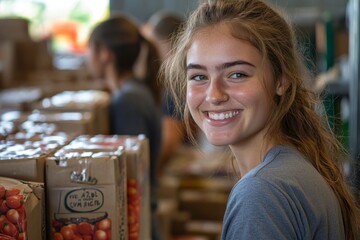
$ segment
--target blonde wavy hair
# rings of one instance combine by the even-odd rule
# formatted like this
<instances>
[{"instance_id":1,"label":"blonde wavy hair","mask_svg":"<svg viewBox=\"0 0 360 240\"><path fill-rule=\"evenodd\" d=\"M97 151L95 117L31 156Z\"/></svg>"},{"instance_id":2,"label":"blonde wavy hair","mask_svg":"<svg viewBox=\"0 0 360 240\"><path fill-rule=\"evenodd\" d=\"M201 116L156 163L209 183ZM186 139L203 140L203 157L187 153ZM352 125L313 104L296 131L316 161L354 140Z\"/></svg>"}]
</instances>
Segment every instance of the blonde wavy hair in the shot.
<instances>
[{"instance_id":1,"label":"blonde wavy hair","mask_svg":"<svg viewBox=\"0 0 360 240\"><path fill-rule=\"evenodd\" d=\"M286 78L287 89L284 95L273 97L274 110L268 121L270 127L266 136L275 137L277 141L293 145L307 158L332 188L338 199L342 212L346 239L353 240L358 238L360 225L359 210L351 190L342 171L342 165L344 158L344 149L329 127L326 116L320 116L317 108L319 104L319 96L310 90L307 85L311 78L298 47L294 30L288 20L277 10L260 0L221 0L213 1L209 0L200 5L191 15L178 37L174 39L174 48L171 55L162 67L162 73L168 87L171 91L177 108L189 130L190 136L193 122L186 104L186 57L188 49L192 42L194 34L203 28L220 24L226 24L231 30L234 37L247 40L258 49L264 59L268 59L272 66L273 80L281 81Z\"/></svg>"}]
</instances>

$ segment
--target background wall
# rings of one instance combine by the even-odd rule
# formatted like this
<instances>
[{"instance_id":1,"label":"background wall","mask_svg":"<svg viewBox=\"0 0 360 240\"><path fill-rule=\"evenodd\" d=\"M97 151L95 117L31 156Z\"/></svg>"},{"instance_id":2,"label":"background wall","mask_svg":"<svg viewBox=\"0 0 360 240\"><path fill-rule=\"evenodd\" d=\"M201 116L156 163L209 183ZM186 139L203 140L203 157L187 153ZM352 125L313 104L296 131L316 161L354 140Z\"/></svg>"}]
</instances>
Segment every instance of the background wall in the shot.
<instances>
[{"instance_id":1,"label":"background wall","mask_svg":"<svg viewBox=\"0 0 360 240\"><path fill-rule=\"evenodd\" d=\"M142 22L147 20L151 14L160 9L164 9L173 11L181 15L185 16L199 4L200 0L110 0L110 7L111 11L116 11L118 10L125 11L131 14L138 20ZM331 12L335 17L340 16L345 14L347 0L269 0L274 4L279 6L284 7L291 11L295 13L300 13L304 16L312 15L316 14L320 12L327 11ZM295 16L297 19L302 17ZM300 10L297 8L301 8Z\"/></svg>"}]
</instances>

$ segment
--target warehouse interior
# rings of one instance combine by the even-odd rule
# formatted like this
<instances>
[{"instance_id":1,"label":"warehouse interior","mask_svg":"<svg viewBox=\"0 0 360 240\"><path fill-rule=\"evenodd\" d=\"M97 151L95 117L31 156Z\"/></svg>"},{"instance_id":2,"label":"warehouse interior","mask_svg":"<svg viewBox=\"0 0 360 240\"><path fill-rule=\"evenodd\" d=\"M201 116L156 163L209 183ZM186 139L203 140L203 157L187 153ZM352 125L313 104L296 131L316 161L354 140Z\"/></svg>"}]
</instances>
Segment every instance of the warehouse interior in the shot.
<instances>
[{"instance_id":1,"label":"warehouse interior","mask_svg":"<svg viewBox=\"0 0 360 240\"><path fill-rule=\"evenodd\" d=\"M61 179L68 177L55 171L63 163L62 158L71 147L87 149L92 145L130 149L138 154L131 171L142 181L140 204L147 210L140 217L141 231L139 239L149 239L149 171L146 142L141 136L119 138L109 135L108 108L112 97L102 89L101 82L90 74L86 67L87 41L92 28L101 21L118 12L124 12L132 16L139 25L144 24L156 11L163 10L175 13L185 19L200 3L196 0L93 0L91 4L86 0L68 0L64 1L40 0L0 0L0 185L13 186L9 179L21 180L22 189L32 188L34 213L39 207L43 210L28 216L35 218L32 225L28 219L28 229L38 229L38 233L28 232L36 239L45 239L53 227L49 227L46 197L46 182L48 177L50 186L58 186ZM284 9L297 29L298 39L309 61L308 66L313 73L316 89L323 97L323 103L332 128L349 154L349 159L343 166L349 182L360 193L360 60L360 0L324 0L320 1L300 0L271 0L270 2ZM215 240L220 239L224 214L229 193L237 179L227 148L214 146L202 138L198 147L188 142L181 144L170 157L159 179L158 190L157 215L159 222L159 228L164 240ZM120 207L119 203L127 197L120 194L113 207ZM124 187L126 180L117 180L117 184ZM45 165L49 157L55 165ZM116 162L116 167L125 161L120 153L121 163ZM84 160L81 164L87 169L88 163ZM35 157L35 163L30 155L30 148ZM64 146L61 153L53 154ZM72 197L76 198L78 193L74 192ZM13 162L18 157L22 161ZM127 189L132 188L127 181ZM356 198L360 204L360 194ZM114 156L107 155L108 160ZM98 154L98 158L106 156ZM115 172L120 175L125 173Z\"/></svg>"}]
</instances>

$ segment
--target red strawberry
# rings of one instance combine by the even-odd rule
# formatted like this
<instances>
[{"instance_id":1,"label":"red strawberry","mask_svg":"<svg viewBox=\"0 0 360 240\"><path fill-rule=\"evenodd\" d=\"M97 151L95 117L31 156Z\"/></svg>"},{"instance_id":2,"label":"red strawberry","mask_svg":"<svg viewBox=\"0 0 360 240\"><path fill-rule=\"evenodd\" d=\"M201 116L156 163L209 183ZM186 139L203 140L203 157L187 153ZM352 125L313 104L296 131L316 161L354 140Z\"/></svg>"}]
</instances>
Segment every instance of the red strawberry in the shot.
<instances>
[{"instance_id":1,"label":"red strawberry","mask_svg":"<svg viewBox=\"0 0 360 240\"><path fill-rule=\"evenodd\" d=\"M78 224L78 230L81 235L92 235L94 230L93 224L92 226L90 223L86 222L82 222Z\"/></svg>"},{"instance_id":2,"label":"red strawberry","mask_svg":"<svg viewBox=\"0 0 360 240\"><path fill-rule=\"evenodd\" d=\"M23 205L15 210L19 213L18 223L18 227L19 231L24 231L25 233L26 229L26 212L24 204L21 204Z\"/></svg>"},{"instance_id":3,"label":"red strawberry","mask_svg":"<svg viewBox=\"0 0 360 240\"><path fill-rule=\"evenodd\" d=\"M14 196L19 194L20 192L20 190L16 188L12 188L7 190L6 191L5 197Z\"/></svg>"},{"instance_id":4,"label":"red strawberry","mask_svg":"<svg viewBox=\"0 0 360 240\"><path fill-rule=\"evenodd\" d=\"M15 225L9 222L8 222L4 223L2 230L1 231L1 232L9 236L15 237L19 234L18 233L17 229Z\"/></svg>"},{"instance_id":5,"label":"red strawberry","mask_svg":"<svg viewBox=\"0 0 360 240\"><path fill-rule=\"evenodd\" d=\"M0 240L16 240L16 239L10 236L3 234L0 233Z\"/></svg>"},{"instance_id":6,"label":"red strawberry","mask_svg":"<svg viewBox=\"0 0 360 240\"><path fill-rule=\"evenodd\" d=\"M13 195L15 196L10 196L6 198L6 205L10 208L14 209L18 208L22 205L23 201L23 199L22 195Z\"/></svg>"},{"instance_id":7,"label":"red strawberry","mask_svg":"<svg viewBox=\"0 0 360 240\"><path fill-rule=\"evenodd\" d=\"M19 221L19 214L17 210L15 209L9 209L6 214L7 219L14 224L17 224Z\"/></svg>"},{"instance_id":8,"label":"red strawberry","mask_svg":"<svg viewBox=\"0 0 360 240\"><path fill-rule=\"evenodd\" d=\"M4 224L8 222L9 222L5 215L0 215L0 231L2 229Z\"/></svg>"}]
</instances>

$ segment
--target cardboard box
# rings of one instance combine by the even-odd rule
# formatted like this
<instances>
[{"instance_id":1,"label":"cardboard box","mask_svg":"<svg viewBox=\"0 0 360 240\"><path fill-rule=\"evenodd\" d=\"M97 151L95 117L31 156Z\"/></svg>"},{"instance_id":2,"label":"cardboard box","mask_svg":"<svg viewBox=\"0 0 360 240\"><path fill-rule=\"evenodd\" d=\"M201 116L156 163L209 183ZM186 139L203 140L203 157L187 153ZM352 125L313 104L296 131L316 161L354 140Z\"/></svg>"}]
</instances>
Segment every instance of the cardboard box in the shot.
<instances>
[{"instance_id":1,"label":"cardboard box","mask_svg":"<svg viewBox=\"0 0 360 240\"><path fill-rule=\"evenodd\" d=\"M18 202L13 201L8 205L9 199L5 196L1 198L2 205L0 212L0 221L5 221L9 223L6 230L3 224L3 228L0 231L0 239L2 235L10 235L16 239L30 239L28 240L36 239L40 240L45 239L45 214L44 187L43 183L27 182L20 181L13 179L0 177L0 185L5 187L6 191L13 192L12 200L21 199L25 202L19 206L15 206ZM14 193L14 189L19 191ZM5 207L7 211L3 211Z\"/></svg>"},{"instance_id":2,"label":"cardboard box","mask_svg":"<svg viewBox=\"0 0 360 240\"><path fill-rule=\"evenodd\" d=\"M94 118L93 114L90 112L34 112L28 116L28 120L37 123L50 123L55 124L57 131L61 131L70 134L80 135L81 134L93 134L95 130L94 130L93 126Z\"/></svg>"},{"instance_id":3,"label":"cardboard box","mask_svg":"<svg viewBox=\"0 0 360 240\"><path fill-rule=\"evenodd\" d=\"M43 182L45 173L44 167L46 158L59 147L67 142L66 136L43 136L37 141L33 141L29 140L24 142L21 139L20 143L16 142L16 139L4 141L0 145L0 176L18 179L26 181ZM34 140L34 135L31 136Z\"/></svg>"},{"instance_id":4,"label":"cardboard box","mask_svg":"<svg viewBox=\"0 0 360 240\"><path fill-rule=\"evenodd\" d=\"M110 154L107 152L92 153L78 157L66 158L48 158L46 161L46 180L48 219L48 239L54 239L63 236L71 237L77 235L84 237L96 236L100 239L127 239L127 213L126 198L126 161L123 152L120 151L115 154Z\"/></svg>"},{"instance_id":5,"label":"cardboard box","mask_svg":"<svg viewBox=\"0 0 360 240\"><path fill-rule=\"evenodd\" d=\"M79 155L100 152L112 152L120 147L124 149L126 161L127 188L128 220L128 229L129 239L137 239L146 240L151 239L151 223L150 194L150 186L149 145L148 139L143 135L136 136L124 135L115 135L111 136L107 135L97 135L93 136L85 135L80 135L70 143L55 154L66 156L67 155Z\"/></svg>"},{"instance_id":6,"label":"cardboard box","mask_svg":"<svg viewBox=\"0 0 360 240\"><path fill-rule=\"evenodd\" d=\"M110 95L105 92L97 90L82 90L80 91L65 91L57 94L49 98L45 98L39 103L33 105L33 109L37 109L42 111L53 112L89 112L93 116L93 120L91 123L92 130L88 133L81 133L84 134L107 134L109 131L109 113Z\"/></svg>"},{"instance_id":7,"label":"cardboard box","mask_svg":"<svg viewBox=\"0 0 360 240\"><path fill-rule=\"evenodd\" d=\"M9 135L15 133L15 127L14 123L10 122L5 122L0 120L0 141L3 140L5 140L8 136Z\"/></svg>"},{"instance_id":8,"label":"cardboard box","mask_svg":"<svg viewBox=\"0 0 360 240\"><path fill-rule=\"evenodd\" d=\"M20 87L16 88L10 88L0 91L0 113L2 112L15 111L17 110L22 111L28 111L30 110L32 105L41 99L43 94L42 93L41 89L37 87Z\"/></svg>"},{"instance_id":9,"label":"cardboard box","mask_svg":"<svg viewBox=\"0 0 360 240\"><path fill-rule=\"evenodd\" d=\"M5 122L12 122L19 133L21 131L31 134L38 133L42 133L48 135L54 134L56 132L64 132L69 135L77 136L81 134L90 134L94 133L93 123L94 119L92 113L88 112L46 112L36 111L30 112L12 111L1 114L1 120Z\"/></svg>"}]
</instances>

